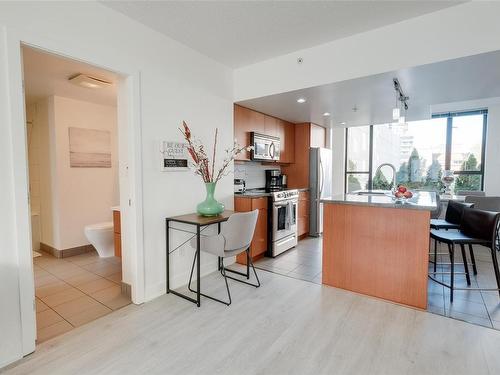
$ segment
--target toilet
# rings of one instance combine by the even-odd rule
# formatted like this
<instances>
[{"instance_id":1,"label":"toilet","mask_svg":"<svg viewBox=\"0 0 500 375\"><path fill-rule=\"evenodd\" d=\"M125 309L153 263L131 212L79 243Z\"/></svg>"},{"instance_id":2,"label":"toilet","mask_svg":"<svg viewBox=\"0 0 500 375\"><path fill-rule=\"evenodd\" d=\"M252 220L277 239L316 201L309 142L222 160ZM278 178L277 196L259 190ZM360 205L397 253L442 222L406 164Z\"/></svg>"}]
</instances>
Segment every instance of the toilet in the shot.
<instances>
[{"instance_id":1,"label":"toilet","mask_svg":"<svg viewBox=\"0 0 500 375\"><path fill-rule=\"evenodd\" d=\"M86 237L89 242L93 245L97 252L100 257L109 257L114 256L114 235L113 222L102 222L104 223L99 223L85 226L84 231Z\"/></svg>"}]
</instances>

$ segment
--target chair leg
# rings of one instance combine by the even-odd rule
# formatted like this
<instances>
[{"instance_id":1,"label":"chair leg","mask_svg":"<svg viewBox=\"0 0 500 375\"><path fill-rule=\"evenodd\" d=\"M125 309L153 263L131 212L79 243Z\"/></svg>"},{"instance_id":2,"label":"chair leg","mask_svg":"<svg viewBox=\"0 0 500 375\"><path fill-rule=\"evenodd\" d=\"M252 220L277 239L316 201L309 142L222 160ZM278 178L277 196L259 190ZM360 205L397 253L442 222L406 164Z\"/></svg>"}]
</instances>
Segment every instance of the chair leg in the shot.
<instances>
[{"instance_id":1,"label":"chair leg","mask_svg":"<svg viewBox=\"0 0 500 375\"><path fill-rule=\"evenodd\" d=\"M230 292L227 279L226 272L223 261L225 259L221 258L221 269L222 269L225 282L228 296L229 301L230 302L226 304L229 306L232 302Z\"/></svg>"},{"instance_id":2,"label":"chair leg","mask_svg":"<svg viewBox=\"0 0 500 375\"><path fill-rule=\"evenodd\" d=\"M469 251L471 259L473 270L474 275L477 275L477 270L475 258L472 244L469 244L468 247L469 247Z\"/></svg>"},{"instance_id":3,"label":"chair leg","mask_svg":"<svg viewBox=\"0 0 500 375\"><path fill-rule=\"evenodd\" d=\"M465 249L465 245L464 244L460 244L462 257L463 261L464 269L468 286L472 285L471 284L470 276L469 271Z\"/></svg>"},{"instance_id":4,"label":"chair leg","mask_svg":"<svg viewBox=\"0 0 500 375\"><path fill-rule=\"evenodd\" d=\"M491 250L492 258L497 285L498 288L500 289L500 273L498 263L497 261L496 248L495 244L492 244ZM500 294L500 290L499 291L499 296Z\"/></svg>"},{"instance_id":5,"label":"chair leg","mask_svg":"<svg viewBox=\"0 0 500 375\"><path fill-rule=\"evenodd\" d=\"M450 277L450 303L454 302L453 301L454 285L454 244L448 244L450 256L450 272L451 270Z\"/></svg>"},{"instance_id":6,"label":"chair leg","mask_svg":"<svg viewBox=\"0 0 500 375\"><path fill-rule=\"evenodd\" d=\"M226 277L228 278L257 288L261 285L251 258L249 255L249 249L247 249L247 272L246 274L241 272L229 269L226 270L226 271L246 277L249 280L250 276L249 268L252 267L255 276L257 281L257 284L255 284L236 278L229 276Z\"/></svg>"},{"instance_id":7,"label":"chair leg","mask_svg":"<svg viewBox=\"0 0 500 375\"><path fill-rule=\"evenodd\" d=\"M257 286L255 287L260 287L260 281L258 277L257 273L252 260L250 256L249 260L255 276L257 281Z\"/></svg>"},{"instance_id":8,"label":"chair leg","mask_svg":"<svg viewBox=\"0 0 500 375\"><path fill-rule=\"evenodd\" d=\"M474 249L473 249L471 244L469 244L469 249L470 259L472 262L472 271L474 271L474 275L477 275L476 258L474 255Z\"/></svg>"}]
</instances>

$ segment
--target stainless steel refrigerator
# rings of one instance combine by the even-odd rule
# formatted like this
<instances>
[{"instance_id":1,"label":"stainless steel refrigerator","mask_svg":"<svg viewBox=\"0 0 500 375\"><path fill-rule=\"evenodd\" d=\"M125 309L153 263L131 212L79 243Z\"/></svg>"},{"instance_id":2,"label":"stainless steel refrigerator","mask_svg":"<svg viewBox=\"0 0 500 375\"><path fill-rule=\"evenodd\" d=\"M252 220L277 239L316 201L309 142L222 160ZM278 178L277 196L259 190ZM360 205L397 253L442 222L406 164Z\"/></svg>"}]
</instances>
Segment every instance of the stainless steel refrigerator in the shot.
<instances>
[{"instance_id":1,"label":"stainless steel refrigerator","mask_svg":"<svg viewBox=\"0 0 500 375\"><path fill-rule=\"evenodd\" d=\"M323 204L319 203L321 199L331 196L332 192L332 152L330 149L320 148L310 148L310 157L309 155L310 166L310 235L317 237L321 235L323 231Z\"/></svg>"}]
</instances>

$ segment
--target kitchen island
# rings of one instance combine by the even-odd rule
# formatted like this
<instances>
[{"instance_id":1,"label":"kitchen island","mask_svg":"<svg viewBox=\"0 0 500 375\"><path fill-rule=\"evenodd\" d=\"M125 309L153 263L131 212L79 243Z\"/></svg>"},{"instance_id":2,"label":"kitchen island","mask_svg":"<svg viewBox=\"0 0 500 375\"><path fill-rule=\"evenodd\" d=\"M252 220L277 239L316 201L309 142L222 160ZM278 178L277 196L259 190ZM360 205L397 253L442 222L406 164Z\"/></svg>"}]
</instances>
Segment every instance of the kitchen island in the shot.
<instances>
[{"instance_id":1,"label":"kitchen island","mask_svg":"<svg viewBox=\"0 0 500 375\"><path fill-rule=\"evenodd\" d=\"M427 309L427 284L430 212L436 209L436 193L418 192L410 199L404 203L395 201L389 194L361 192L357 194L349 194L330 197L321 201L324 205L322 283L328 285L422 309Z\"/></svg>"}]
</instances>

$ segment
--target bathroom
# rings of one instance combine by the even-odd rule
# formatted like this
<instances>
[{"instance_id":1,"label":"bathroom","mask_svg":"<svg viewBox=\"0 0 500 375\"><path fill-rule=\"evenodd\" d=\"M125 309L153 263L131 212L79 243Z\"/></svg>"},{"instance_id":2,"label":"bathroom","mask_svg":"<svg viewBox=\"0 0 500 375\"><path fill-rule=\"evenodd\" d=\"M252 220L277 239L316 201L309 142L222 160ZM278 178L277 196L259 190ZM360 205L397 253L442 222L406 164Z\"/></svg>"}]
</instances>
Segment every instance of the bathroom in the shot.
<instances>
[{"instance_id":1,"label":"bathroom","mask_svg":"<svg viewBox=\"0 0 500 375\"><path fill-rule=\"evenodd\" d=\"M105 315L130 303L130 287L123 281L120 220L119 133L117 123L117 84L119 77L115 73L23 46L27 144L29 168L29 196L30 200L37 325L37 344Z\"/></svg>"}]
</instances>

